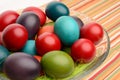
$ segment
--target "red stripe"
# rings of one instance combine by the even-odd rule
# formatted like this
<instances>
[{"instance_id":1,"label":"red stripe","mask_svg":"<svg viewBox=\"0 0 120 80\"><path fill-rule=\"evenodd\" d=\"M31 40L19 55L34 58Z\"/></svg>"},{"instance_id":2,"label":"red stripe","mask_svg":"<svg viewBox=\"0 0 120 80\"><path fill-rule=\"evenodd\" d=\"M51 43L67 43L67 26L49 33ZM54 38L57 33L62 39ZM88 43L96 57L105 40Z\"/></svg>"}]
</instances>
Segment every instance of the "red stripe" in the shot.
<instances>
[{"instance_id":1,"label":"red stripe","mask_svg":"<svg viewBox=\"0 0 120 80\"><path fill-rule=\"evenodd\" d=\"M75 9L76 10L77 10L82 7L88 4L89 3L93 2L95 0L90 0L90 1L82 5Z\"/></svg>"},{"instance_id":2,"label":"red stripe","mask_svg":"<svg viewBox=\"0 0 120 80\"><path fill-rule=\"evenodd\" d=\"M74 6L79 4L80 3L84 2L84 0L80 1L75 4L71 6L70 7L70 8L74 7Z\"/></svg>"},{"instance_id":3,"label":"red stripe","mask_svg":"<svg viewBox=\"0 0 120 80\"><path fill-rule=\"evenodd\" d=\"M108 74L103 78L105 79L106 78L112 73L116 70L117 70L120 65L119 65Z\"/></svg>"},{"instance_id":4,"label":"red stripe","mask_svg":"<svg viewBox=\"0 0 120 80\"><path fill-rule=\"evenodd\" d=\"M90 78L89 80L94 80L96 76L97 76L102 72L110 65L117 59L120 58L120 54L118 54L118 55L105 66L99 71Z\"/></svg>"},{"instance_id":5,"label":"red stripe","mask_svg":"<svg viewBox=\"0 0 120 80\"><path fill-rule=\"evenodd\" d=\"M120 5L118 5L113 8L109 10L103 14L101 15L97 18L96 19L96 20L105 15L109 12L120 6Z\"/></svg>"},{"instance_id":6,"label":"red stripe","mask_svg":"<svg viewBox=\"0 0 120 80\"><path fill-rule=\"evenodd\" d=\"M119 25L120 25L120 22L115 25L109 28L107 31L109 31L113 28L114 28Z\"/></svg>"}]
</instances>

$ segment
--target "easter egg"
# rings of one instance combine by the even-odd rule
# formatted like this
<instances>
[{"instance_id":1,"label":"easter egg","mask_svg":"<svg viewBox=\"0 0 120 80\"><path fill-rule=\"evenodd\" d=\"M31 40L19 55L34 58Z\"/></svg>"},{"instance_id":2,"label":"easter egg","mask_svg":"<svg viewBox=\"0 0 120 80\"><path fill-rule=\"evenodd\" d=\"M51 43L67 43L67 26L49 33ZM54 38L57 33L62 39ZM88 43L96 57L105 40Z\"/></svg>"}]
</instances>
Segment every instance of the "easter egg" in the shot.
<instances>
[{"instance_id":1,"label":"easter egg","mask_svg":"<svg viewBox=\"0 0 120 80\"><path fill-rule=\"evenodd\" d=\"M67 46L71 46L79 37L79 28L77 23L72 17L68 16L61 16L63 17L58 18L55 23L54 28L55 35L56 33L57 35L60 39L62 41L63 45Z\"/></svg>"},{"instance_id":2,"label":"easter egg","mask_svg":"<svg viewBox=\"0 0 120 80\"><path fill-rule=\"evenodd\" d=\"M76 16L71 16L75 21L76 19L77 24L78 23L80 29L84 24L81 19Z\"/></svg>"},{"instance_id":3,"label":"easter egg","mask_svg":"<svg viewBox=\"0 0 120 80\"><path fill-rule=\"evenodd\" d=\"M7 57L7 58L4 63L3 70L4 68L4 72L7 76L9 78L12 80L33 80L40 74L41 68L39 61L34 58L33 56L20 52L15 52L17 53L14 53Z\"/></svg>"},{"instance_id":4,"label":"easter egg","mask_svg":"<svg viewBox=\"0 0 120 80\"><path fill-rule=\"evenodd\" d=\"M43 68L43 69L47 75L51 77L56 79L61 80L60 78L64 78L70 75L74 70L74 62L70 55L69 56L66 52L60 51L51 51L49 52L42 57L41 61L41 65Z\"/></svg>"},{"instance_id":5,"label":"easter egg","mask_svg":"<svg viewBox=\"0 0 120 80\"><path fill-rule=\"evenodd\" d=\"M36 50L35 44L35 40L28 40L24 46L21 51L27 54L31 55L35 55L37 53Z\"/></svg>"},{"instance_id":6,"label":"easter egg","mask_svg":"<svg viewBox=\"0 0 120 80\"><path fill-rule=\"evenodd\" d=\"M48 23L47 23L42 27L40 28L37 34L38 36L45 32L48 32L53 33L54 31L54 23L52 22Z\"/></svg>"},{"instance_id":7,"label":"easter egg","mask_svg":"<svg viewBox=\"0 0 120 80\"><path fill-rule=\"evenodd\" d=\"M28 33L28 35L29 39L33 39L37 32L38 32L40 25L40 19L39 18L35 13L31 12L25 12L21 14L18 18L16 22L22 25L27 29Z\"/></svg>"},{"instance_id":8,"label":"easter egg","mask_svg":"<svg viewBox=\"0 0 120 80\"><path fill-rule=\"evenodd\" d=\"M0 45L2 45L2 32L0 32Z\"/></svg>"},{"instance_id":9,"label":"easter egg","mask_svg":"<svg viewBox=\"0 0 120 80\"><path fill-rule=\"evenodd\" d=\"M11 24L6 27L3 31L2 34L2 44L8 49L12 51L17 51L21 49L22 49L22 48L25 44L28 39L28 33L25 27L19 24L15 23L16 24Z\"/></svg>"},{"instance_id":10,"label":"easter egg","mask_svg":"<svg viewBox=\"0 0 120 80\"><path fill-rule=\"evenodd\" d=\"M2 12L0 15L0 31L3 31L5 28L6 27L10 24L11 24L15 23L17 18L18 18L19 14L17 12L10 10L9 10Z\"/></svg>"},{"instance_id":11,"label":"easter egg","mask_svg":"<svg viewBox=\"0 0 120 80\"><path fill-rule=\"evenodd\" d=\"M38 36L36 40L34 41L36 41L36 45L37 53L41 56L42 56L48 52L51 51L56 50L60 50L61 48L61 42L56 34L48 32L46 32Z\"/></svg>"},{"instance_id":12,"label":"easter egg","mask_svg":"<svg viewBox=\"0 0 120 80\"><path fill-rule=\"evenodd\" d=\"M54 21L57 21L55 20L61 16L68 16L69 15L69 11L68 7L64 4L60 2L54 1L52 2L50 2L47 6L45 11L48 18L49 18Z\"/></svg>"},{"instance_id":13,"label":"easter egg","mask_svg":"<svg viewBox=\"0 0 120 80\"><path fill-rule=\"evenodd\" d=\"M5 47L0 45L0 71L2 71L3 64L5 60L10 54L10 53Z\"/></svg>"},{"instance_id":14,"label":"easter egg","mask_svg":"<svg viewBox=\"0 0 120 80\"><path fill-rule=\"evenodd\" d=\"M32 7L28 7L23 10L23 12L26 12L31 11L38 15L38 16L40 20L40 24L41 26L45 24L46 20L46 15L40 8L31 6Z\"/></svg>"}]
</instances>

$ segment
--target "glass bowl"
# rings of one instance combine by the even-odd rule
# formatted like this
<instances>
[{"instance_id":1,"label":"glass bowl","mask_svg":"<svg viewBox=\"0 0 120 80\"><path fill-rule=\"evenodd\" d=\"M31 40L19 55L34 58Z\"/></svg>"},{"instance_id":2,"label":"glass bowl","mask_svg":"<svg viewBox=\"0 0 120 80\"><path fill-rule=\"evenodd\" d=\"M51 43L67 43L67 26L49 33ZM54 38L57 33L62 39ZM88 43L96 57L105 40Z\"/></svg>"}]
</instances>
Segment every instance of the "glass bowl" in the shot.
<instances>
[{"instance_id":1,"label":"glass bowl","mask_svg":"<svg viewBox=\"0 0 120 80\"><path fill-rule=\"evenodd\" d=\"M93 61L92 59L92 62L84 64L77 64L75 67L75 69L73 73L69 76L63 79L59 79L62 80L79 80L86 76L88 74L89 74L103 63L107 57L109 53L110 47L110 40L108 34L104 29L103 27L104 32L104 36L102 40L99 44L96 45L96 55L94 59ZM85 24L89 23L90 22L96 22L89 17L82 13L74 11L75 10L70 10L70 15L72 16L76 16L80 18L83 22ZM56 79L52 79L48 77L45 75L43 76L38 77L34 80L54 80ZM2 72L0 75L0 80L9 80ZM51 22L48 18L47 22Z\"/></svg>"}]
</instances>

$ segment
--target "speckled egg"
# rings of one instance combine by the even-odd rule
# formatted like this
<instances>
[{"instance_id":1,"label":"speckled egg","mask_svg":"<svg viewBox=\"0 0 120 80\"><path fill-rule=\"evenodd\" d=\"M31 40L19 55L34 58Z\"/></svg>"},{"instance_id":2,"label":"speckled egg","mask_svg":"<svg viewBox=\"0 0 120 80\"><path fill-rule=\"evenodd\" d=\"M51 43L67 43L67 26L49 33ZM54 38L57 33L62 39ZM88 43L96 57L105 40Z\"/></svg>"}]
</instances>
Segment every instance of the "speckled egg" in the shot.
<instances>
[{"instance_id":1,"label":"speckled egg","mask_svg":"<svg viewBox=\"0 0 120 80\"><path fill-rule=\"evenodd\" d=\"M54 27L54 31L60 39L62 41L63 45L67 46L71 46L79 37L79 28L77 23L72 17L68 16L63 16L59 18L58 18L55 23Z\"/></svg>"}]
</instances>

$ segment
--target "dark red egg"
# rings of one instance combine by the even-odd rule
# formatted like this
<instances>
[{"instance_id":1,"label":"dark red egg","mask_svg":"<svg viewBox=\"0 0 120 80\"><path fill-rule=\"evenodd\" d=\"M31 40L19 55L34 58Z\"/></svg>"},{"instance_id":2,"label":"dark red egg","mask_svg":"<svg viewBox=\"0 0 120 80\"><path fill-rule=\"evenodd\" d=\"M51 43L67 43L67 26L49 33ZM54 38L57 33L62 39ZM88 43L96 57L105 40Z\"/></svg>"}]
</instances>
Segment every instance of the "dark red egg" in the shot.
<instances>
[{"instance_id":1,"label":"dark red egg","mask_svg":"<svg viewBox=\"0 0 120 80\"><path fill-rule=\"evenodd\" d=\"M60 40L54 33L46 32L42 34L37 37L36 42L36 48L39 55L42 56L47 52L55 50L60 50L61 48L61 44Z\"/></svg>"},{"instance_id":2,"label":"dark red egg","mask_svg":"<svg viewBox=\"0 0 120 80\"><path fill-rule=\"evenodd\" d=\"M17 51L21 49L25 44L28 39L28 33L24 26L23 26L19 24L11 24L7 26L2 33L2 42L4 46L8 49L12 51Z\"/></svg>"},{"instance_id":3,"label":"dark red egg","mask_svg":"<svg viewBox=\"0 0 120 80\"><path fill-rule=\"evenodd\" d=\"M19 14L16 12L11 10L7 10L9 11L6 11L0 14L0 31L3 31L5 27L6 27L10 24L15 23L17 18L18 18Z\"/></svg>"}]
</instances>

